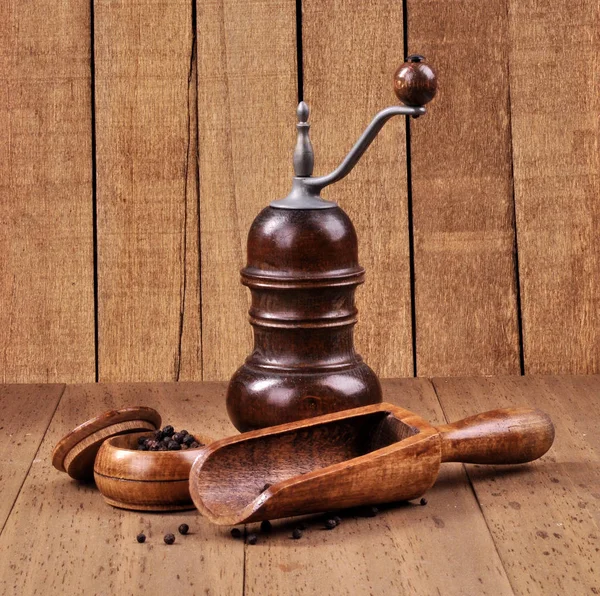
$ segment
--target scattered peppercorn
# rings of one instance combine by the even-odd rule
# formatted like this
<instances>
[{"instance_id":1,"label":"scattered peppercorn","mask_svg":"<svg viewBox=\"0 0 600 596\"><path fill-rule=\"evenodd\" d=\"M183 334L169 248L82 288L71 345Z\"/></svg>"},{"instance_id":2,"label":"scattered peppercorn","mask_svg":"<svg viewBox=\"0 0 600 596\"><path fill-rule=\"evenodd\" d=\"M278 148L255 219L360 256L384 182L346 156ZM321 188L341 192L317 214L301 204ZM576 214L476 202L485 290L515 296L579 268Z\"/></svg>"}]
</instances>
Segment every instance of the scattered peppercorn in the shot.
<instances>
[{"instance_id":1,"label":"scattered peppercorn","mask_svg":"<svg viewBox=\"0 0 600 596\"><path fill-rule=\"evenodd\" d=\"M340 524L342 520L341 517L340 517L336 515L335 517L334 515L332 519L336 522L337 526L338 525Z\"/></svg>"},{"instance_id":2,"label":"scattered peppercorn","mask_svg":"<svg viewBox=\"0 0 600 596\"><path fill-rule=\"evenodd\" d=\"M164 541L167 545L171 545L175 542L175 538L174 534L170 533L167 533L164 537Z\"/></svg>"},{"instance_id":3,"label":"scattered peppercorn","mask_svg":"<svg viewBox=\"0 0 600 596\"><path fill-rule=\"evenodd\" d=\"M369 507L364 507L361 511L362 516L365 517L375 517L378 513L379 511L377 507L373 506L367 506Z\"/></svg>"},{"instance_id":4,"label":"scattered peppercorn","mask_svg":"<svg viewBox=\"0 0 600 596\"><path fill-rule=\"evenodd\" d=\"M189 534L188 533L189 529L189 525L184 523L185 524L181 524L178 528L179 533L183 535Z\"/></svg>"},{"instance_id":5,"label":"scattered peppercorn","mask_svg":"<svg viewBox=\"0 0 600 596\"><path fill-rule=\"evenodd\" d=\"M263 492L269 489L272 485L271 483L265 483L263 487L261 492Z\"/></svg>"},{"instance_id":6,"label":"scattered peppercorn","mask_svg":"<svg viewBox=\"0 0 600 596\"><path fill-rule=\"evenodd\" d=\"M249 534L247 538L247 543L251 545L255 545L257 543L258 539L257 535L255 534Z\"/></svg>"},{"instance_id":7,"label":"scattered peppercorn","mask_svg":"<svg viewBox=\"0 0 600 596\"><path fill-rule=\"evenodd\" d=\"M299 522L296 526L296 528L300 529L302 531L306 530L306 524L303 522Z\"/></svg>"},{"instance_id":8,"label":"scattered peppercorn","mask_svg":"<svg viewBox=\"0 0 600 596\"><path fill-rule=\"evenodd\" d=\"M333 519L327 519L325 523L325 529L330 530L334 529L337 525L336 521Z\"/></svg>"},{"instance_id":9,"label":"scattered peppercorn","mask_svg":"<svg viewBox=\"0 0 600 596\"><path fill-rule=\"evenodd\" d=\"M426 498L421 498L419 503L420 503L421 506L423 506L427 505L428 502Z\"/></svg>"},{"instance_id":10,"label":"scattered peppercorn","mask_svg":"<svg viewBox=\"0 0 600 596\"><path fill-rule=\"evenodd\" d=\"M174 433L175 431L173 426L169 425L166 425L162 430L163 435L169 437L171 437Z\"/></svg>"},{"instance_id":11,"label":"scattered peppercorn","mask_svg":"<svg viewBox=\"0 0 600 596\"><path fill-rule=\"evenodd\" d=\"M144 543L146 539L146 537L144 533L139 533L136 537L138 543Z\"/></svg>"},{"instance_id":12,"label":"scattered peppercorn","mask_svg":"<svg viewBox=\"0 0 600 596\"><path fill-rule=\"evenodd\" d=\"M272 525L270 521L269 520L265 520L261 522L261 527L260 525L261 532L265 533L269 533L272 529Z\"/></svg>"},{"instance_id":13,"label":"scattered peppercorn","mask_svg":"<svg viewBox=\"0 0 600 596\"><path fill-rule=\"evenodd\" d=\"M233 528L230 533L233 538L239 538L242 536L242 532L237 528Z\"/></svg>"},{"instance_id":14,"label":"scattered peppercorn","mask_svg":"<svg viewBox=\"0 0 600 596\"><path fill-rule=\"evenodd\" d=\"M298 527L297 527L293 530L292 534L292 538L295 539L299 539L301 538L303 534L301 529Z\"/></svg>"}]
</instances>

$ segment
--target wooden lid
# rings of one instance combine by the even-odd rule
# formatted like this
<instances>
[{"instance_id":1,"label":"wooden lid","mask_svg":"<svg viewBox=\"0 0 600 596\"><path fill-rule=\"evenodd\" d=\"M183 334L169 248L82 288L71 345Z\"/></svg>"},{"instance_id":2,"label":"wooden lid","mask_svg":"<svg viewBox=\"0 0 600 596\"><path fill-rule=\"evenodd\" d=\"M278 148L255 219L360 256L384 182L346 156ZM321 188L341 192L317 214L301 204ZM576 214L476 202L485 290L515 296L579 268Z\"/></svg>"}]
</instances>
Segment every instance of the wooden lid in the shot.
<instances>
[{"instance_id":1,"label":"wooden lid","mask_svg":"<svg viewBox=\"0 0 600 596\"><path fill-rule=\"evenodd\" d=\"M161 418L157 411L149 407L135 406L106 412L78 426L61 439L54 449L52 457L52 463L55 468L68 473L73 478L79 480L88 480L93 478L93 468L96 455L103 442L108 438L115 436L134 432L153 431L161 427Z\"/></svg>"}]
</instances>

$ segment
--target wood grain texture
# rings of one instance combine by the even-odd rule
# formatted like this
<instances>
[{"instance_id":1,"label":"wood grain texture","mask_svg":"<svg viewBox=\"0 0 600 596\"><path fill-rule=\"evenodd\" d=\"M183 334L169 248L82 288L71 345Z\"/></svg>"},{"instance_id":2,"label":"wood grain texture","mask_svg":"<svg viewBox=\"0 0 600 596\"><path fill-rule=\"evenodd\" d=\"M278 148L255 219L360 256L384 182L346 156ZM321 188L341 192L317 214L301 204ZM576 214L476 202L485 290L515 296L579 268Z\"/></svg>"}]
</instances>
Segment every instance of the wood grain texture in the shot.
<instances>
[{"instance_id":1,"label":"wood grain texture","mask_svg":"<svg viewBox=\"0 0 600 596\"><path fill-rule=\"evenodd\" d=\"M435 379L434 384L446 416L452 418L490 407L525 405L539 408L549 413L556 427L556 440L551 450L540 461L517 468L487 468L468 465L467 470L512 586L517 594L549 593L584 594L600 591L597 567L600 539L598 507L600 496L600 444L597 431L598 397L600 393L600 376L590 377L507 377L499 379Z\"/></svg>"},{"instance_id":2,"label":"wood grain texture","mask_svg":"<svg viewBox=\"0 0 600 596\"><path fill-rule=\"evenodd\" d=\"M304 98L311 107L311 135L315 151L315 175L326 174L338 165L379 109L398 103L393 92L393 74L403 61L402 2L374 2L370 0L330 2L303 0ZM404 122L399 118L388 124L347 179L324 191L325 198L337 201L350 216L358 232L360 264L366 269L366 283L357 293L359 318L356 330L357 351L380 376L412 376L413 368L406 167Z\"/></svg>"},{"instance_id":3,"label":"wood grain texture","mask_svg":"<svg viewBox=\"0 0 600 596\"><path fill-rule=\"evenodd\" d=\"M249 292L240 285L239 271L245 264L247 234L253 218L271 201L285 196L290 190L292 174L292 154L295 140L296 76L295 6L294 0L248 1L234 0L216 0L197 3L198 59L198 87L202 298L203 379L228 379L252 350L251 331L247 318Z\"/></svg>"},{"instance_id":4,"label":"wood grain texture","mask_svg":"<svg viewBox=\"0 0 600 596\"><path fill-rule=\"evenodd\" d=\"M411 123L411 167L413 207L417 366L417 375L495 374L520 372L515 274L510 132L508 96L508 26L505 0L482 3L471 0L445 3L433 1L408 0L409 51L423 53L438 73L438 95L432 103L428 116Z\"/></svg>"},{"instance_id":5,"label":"wood grain texture","mask_svg":"<svg viewBox=\"0 0 600 596\"><path fill-rule=\"evenodd\" d=\"M301 540L289 540L294 522L284 521L274 523L273 533L254 547L246 547L246 594L285 593L322 594L415 594L513 594L511 588L461 464L446 464L442 469L438 481L427 494L429 504L425 507L413 505L394 506L374 518L344 519L339 527L331 532L321 531L323 518L308 518L306 522L309 526ZM383 387L385 400L410 409L433 423L444 423L444 417L431 385L427 380L384 380Z\"/></svg>"},{"instance_id":6,"label":"wood grain texture","mask_svg":"<svg viewBox=\"0 0 600 596\"><path fill-rule=\"evenodd\" d=\"M542 0L517 2L510 0L511 43L510 59L511 113L513 134L515 187L523 326L525 372L530 373L599 373L600 369L600 245L598 238L600 226L600 173L598 73L600 68L600 8L595 0L580 0L566 4ZM565 110L565 101L577 108Z\"/></svg>"},{"instance_id":7,"label":"wood grain texture","mask_svg":"<svg viewBox=\"0 0 600 596\"><path fill-rule=\"evenodd\" d=\"M0 385L0 483L2 487L2 499L0 499L0 533L7 519L24 481L64 390L65 385ZM24 429L24 421L28 422Z\"/></svg>"},{"instance_id":8,"label":"wood grain texture","mask_svg":"<svg viewBox=\"0 0 600 596\"><path fill-rule=\"evenodd\" d=\"M0 8L0 128L3 137L0 160L0 381L5 382L78 382L94 380L94 312L91 124L90 5L72 0L41 0L35 3L3 2Z\"/></svg>"},{"instance_id":9,"label":"wood grain texture","mask_svg":"<svg viewBox=\"0 0 600 596\"><path fill-rule=\"evenodd\" d=\"M242 594L243 572L243 546L193 512L172 514L133 513L108 506L93 485L79 485L52 467L50 462L52 447L69 429L107 409L136 404L150 406L162 414L164 422L179 428L188 427L217 437L235 432L225 416L224 401L225 387L221 385L175 384L94 385L70 386L66 391L2 535L0 543L0 593L20 595L38 594L42 585L45 594L89 594L174 593L185 595L209 593L220 594ZM177 534L174 546L165 546L162 538L167 531ZM189 523L191 535L184 537L176 532L181 522ZM137 544L135 536L143 530L148 538L145 544ZM36 531L31 531L34 518Z\"/></svg>"},{"instance_id":10,"label":"wood grain texture","mask_svg":"<svg viewBox=\"0 0 600 596\"><path fill-rule=\"evenodd\" d=\"M200 309L198 238L197 150L195 59L195 33L192 20L192 3L188 0L162 0L157 3L96 0L94 6L96 97L98 250L99 380L157 381L201 378Z\"/></svg>"}]
</instances>

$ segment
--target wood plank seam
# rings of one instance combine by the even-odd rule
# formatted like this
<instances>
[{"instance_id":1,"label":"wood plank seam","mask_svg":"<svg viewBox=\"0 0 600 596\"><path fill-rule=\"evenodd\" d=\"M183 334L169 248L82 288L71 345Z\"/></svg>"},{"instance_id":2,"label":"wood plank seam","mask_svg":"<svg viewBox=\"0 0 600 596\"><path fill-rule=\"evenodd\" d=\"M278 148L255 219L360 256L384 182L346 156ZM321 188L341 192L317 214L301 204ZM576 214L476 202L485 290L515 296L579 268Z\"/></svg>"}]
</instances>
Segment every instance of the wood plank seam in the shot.
<instances>
[{"instance_id":1,"label":"wood plank seam","mask_svg":"<svg viewBox=\"0 0 600 596\"><path fill-rule=\"evenodd\" d=\"M297 88L298 102L304 101L303 90L304 83L303 62L302 28L302 0L296 0L296 10L295 14L296 20L296 50L297 82Z\"/></svg>"},{"instance_id":2,"label":"wood plank seam","mask_svg":"<svg viewBox=\"0 0 600 596\"><path fill-rule=\"evenodd\" d=\"M407 195L408 240L409 262L409 267L411 322L412 334L412 368L414 377L418 377L417 364L417 355L416 294L415 259L414 229L413 212L412 181L411 148L411 136L410 119L406 116L405 121L406 133L405 132L406 153L406 173ZM405 40L407 37L407 29L405 29ZM405 14L405 20L407 20L406 13Z\"/></svg>"},{"instance_id":3,"label":"wood plank seam","mask_svg":"<svg viewBox=\"0 0 600 596\"><path fill-rule=\"evenodd\" d=\"M406 166L406 178L408 233L409 269L410 293L411 323L412 331L411 335L412 341L412 369L414 378L418 376L417 367L417 341L416 330L417 332L416 319L417 315L416 310L415 286L416 282L415 271L415 256L414 233L413 208L412 185L411 144L411 137L410 118L406 117L405 122ZM403 59L408 58L408 0L402 0L403 28Z\"/></svg>"},{"instance_id":4,"label":"wood plank seam","mask_svg":"<svg viewBox=\"0 0 600 596\"><path fill-rule=\"evenodd\" d=\"M41 446L42 445L47 433L56 413L66 389L66 384L62 384L62 390L51 415L48 420L48 423L42 435L39 440L35 453L31 460L26 473L24 476L18 491L15 495L9 511L0 529L0 539L8 521L10 518L14 507L21 493L23 487L29 475L33 463L37 457Z\"/></svg>"},{"instance_id":5,"label":"wood plank seam","mask_svg":"<svg viewBox=\"0 0 600 596\"><path fill-rule=\"evenodd\" d=\"M472 479L465 464L461 464L462 468L464 469L467 480L474 497L491 539L508 582L513 593L516 595L515 589L511 581L510 576L502 558L493 534L490 528L489 522L482 507L476 490L473 484ZM451 423L438 393L434 378L429 378L432 387L447 424Z\"/></svg>"},{"instance_id":6,"label":"wood plank seam","mask_svg":"<svg viewBox=\"0 0 600 596\"><path fill-rule=\"evenodd\" d=\"M520 273L518 249L518 236L515 187L514 176L514 148L511 91L510 56L509 51L506 62L507 75L508 111L507 110L509 144L508 148L509 154L510 178L510 189L512 205L512 214L513 236L514 240L513 247L513 264L515 279L515 292L518 340L519 346L519 360L520 374L525 375L522 313L521 292ZM510 23L509 7L507 2L506 7L506 21Z\"/></svg>"},{"instance_id":7,"label":"wood plank seam","mask_svg":"<svg viewBox=\"0 0 600 596\"><path fill-rule=\"evenodd\" d=\"M91 75L90 84L91 116L91 170L92 178L91 182L92 190L92 217L93 282L94 331L94 352L95 382L99 382L99 294L98 251L98 224L97 201L97 167L96 160L97 156L96 147L96 102L95 59L94 2L90 1L90 71Z\"/></svg>"},{"instance_id":8,"label":"wood plank seam","mask_svg":"<svg viewBox=\"0 0 600 596\"><path fill-rule=\"evenodd\" d=\"M196 57L191 59L194 70L193 78L195 87L194 89L195 105L195 129L194 165L196 196L196 215L197 219L196 240L198 251L197 257L198 277L198 319L200 339L198 360L200 368L199 380L204 380L204 342L202 341L203 323L203 290L201 230L202 230L201 213L200 160L199 110L198 83L199 83L198 62L198 20L196 0L191 0L193 4L193 9L192 16L195 56Z\"/></svg>"},{"instance_id":9,"label":"wood plank seam","mask_svg":"<svg viewBox=\"0 0 600 596\"><path fill-rule=\"evenodd\" d=\"M197 55L196 7L195 0L191 0L191 21L192 33L189 68L187 82L188 87L187 116L187 137L186 158L184 166L184 214L182 226L182 256L181 260L182 276L180 295L180 314L177 359L175 370L175 380L180 381L183 334L187 285L187 235L188 213L188 180L192 135L192 124L191 110L194 109L198 113L197 93L192 93L192 86L197 87L197 70L195 66ZM196 134L196 153L197 151L198 140ZM197 197L200 191L197 186ZM192 103L192 94L195 100ZM195 166L197 171L197 160ZM201 296L201 286L199 290Z\"/></svg>"}]
</instances>

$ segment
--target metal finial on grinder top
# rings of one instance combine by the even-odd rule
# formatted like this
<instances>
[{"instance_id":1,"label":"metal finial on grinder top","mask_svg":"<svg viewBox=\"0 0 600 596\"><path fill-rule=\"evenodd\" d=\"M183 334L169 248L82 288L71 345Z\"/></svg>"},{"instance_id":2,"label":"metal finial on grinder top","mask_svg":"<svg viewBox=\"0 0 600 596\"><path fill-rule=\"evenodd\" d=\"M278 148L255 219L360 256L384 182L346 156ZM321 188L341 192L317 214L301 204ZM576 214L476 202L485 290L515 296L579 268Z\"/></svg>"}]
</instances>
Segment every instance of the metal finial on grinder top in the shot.
<instances>
[{"instance_id":1,"label":"metal finial on grinder top","mask_svg":"<svg viewBox=\"0 0 600 596\"><path fill-rule=\"evenodd\" d=\"M297 141L293 156L293 160L295 176L300 177L308 177L312 175L314 164L314 154L309 135L310 124L308 123L309 111L308 105L303 100L298 104L297 111L297 117L298 121L297 126Z\"/></svg>"}]
</instances>

